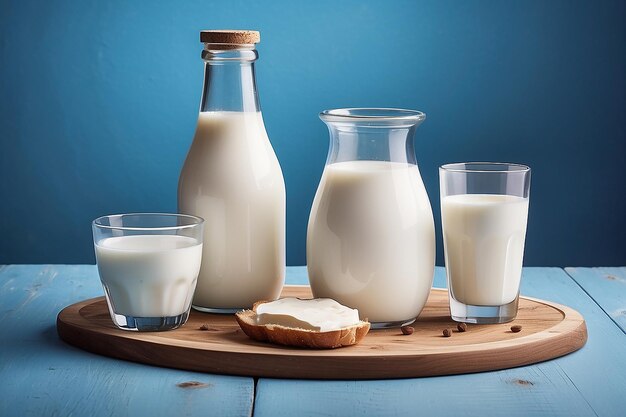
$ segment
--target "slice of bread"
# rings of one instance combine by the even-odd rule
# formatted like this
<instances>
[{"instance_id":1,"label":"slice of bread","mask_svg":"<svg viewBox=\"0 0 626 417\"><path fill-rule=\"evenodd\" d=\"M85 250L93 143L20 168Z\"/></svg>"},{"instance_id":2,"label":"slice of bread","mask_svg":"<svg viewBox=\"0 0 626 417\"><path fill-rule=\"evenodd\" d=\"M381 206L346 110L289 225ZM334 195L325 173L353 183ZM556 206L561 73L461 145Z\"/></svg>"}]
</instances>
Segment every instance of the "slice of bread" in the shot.
<instances>
[{"instance_id":1,"label":"slice of bread","mask_svg":"<svg viewBox=\"0 0 626 417\"><path fill-rule=\"evenodd\" d=\"M256 308L267 301L261 301L254 304L252 310L244 310L236 313L236 319L244 333L252 339L263 342L268 342L276 344L306 348L319 349L330 349L354 345L362 340L368 332L371 324L367 321L360 321L355 325L335 330L321 332L317 331L271 324L267 324L261 325L257 324Z\"/></svg>"}]
</instances>

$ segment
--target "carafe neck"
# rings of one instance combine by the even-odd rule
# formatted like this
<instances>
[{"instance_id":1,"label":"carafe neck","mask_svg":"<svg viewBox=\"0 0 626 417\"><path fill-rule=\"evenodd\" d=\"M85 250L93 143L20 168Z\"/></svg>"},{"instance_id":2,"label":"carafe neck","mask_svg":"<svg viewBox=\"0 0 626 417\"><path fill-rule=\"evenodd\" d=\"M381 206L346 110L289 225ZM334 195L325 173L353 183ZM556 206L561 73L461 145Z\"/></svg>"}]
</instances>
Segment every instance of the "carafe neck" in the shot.
<instances>
[{"instance_id":1,"label":"carafe neck","mask_svg":"<svg viewBox=\"0 0 626 417\"><path fill-rule=\"evenodd\" d=\"M207 43L202 53L202 57L205 62L205 69L203 91L200 109L201 112L216 111L245 112L259 112L260 108L256 86L254 63L259 56L253 44L237 45L234 49L231 44L228 49L224 49L224 44L211 44Z\"/></svg>"},{"instance_id":2,"label":"carafe neck","mask_svg":"<svg viewBox=\"0 0 626 417\"><path fill-rule=\"evenodd\" d=\"M426 117L423 113L411 110L393 109L339 109L322 112L319 117L327 124L330 135L330 146L326 164L341 162L362 160L395 162L411 164L416 164L414 145L414 134L416 129Z\"/></svg>"}]
</instances>

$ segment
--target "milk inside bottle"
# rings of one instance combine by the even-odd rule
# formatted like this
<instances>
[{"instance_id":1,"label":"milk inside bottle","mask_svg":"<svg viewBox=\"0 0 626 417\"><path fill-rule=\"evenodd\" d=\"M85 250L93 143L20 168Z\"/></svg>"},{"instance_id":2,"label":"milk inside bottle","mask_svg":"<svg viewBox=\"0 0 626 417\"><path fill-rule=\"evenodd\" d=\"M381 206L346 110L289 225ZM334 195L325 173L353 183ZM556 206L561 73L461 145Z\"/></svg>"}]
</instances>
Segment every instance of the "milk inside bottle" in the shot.
<instances>
[{"instance_id":1,"label":"milk inside bottle","mask_svg":"<svg viewBox=\"0 0 626 417\"><path fill-rule=\"evenodd\" d=\"M254 63L258 56L254 46L260 39L257 31L202 31L201 40L204 44L205 76L201 107L196 132L179 179L178 198L179 211L205 218L202 264L192 306L202 311L227 313L250 307L258 300L275 300L283 287L285 268L285 188L281 169L266 132L256 90L254 71Z\"/></svg>"}]
</instances>

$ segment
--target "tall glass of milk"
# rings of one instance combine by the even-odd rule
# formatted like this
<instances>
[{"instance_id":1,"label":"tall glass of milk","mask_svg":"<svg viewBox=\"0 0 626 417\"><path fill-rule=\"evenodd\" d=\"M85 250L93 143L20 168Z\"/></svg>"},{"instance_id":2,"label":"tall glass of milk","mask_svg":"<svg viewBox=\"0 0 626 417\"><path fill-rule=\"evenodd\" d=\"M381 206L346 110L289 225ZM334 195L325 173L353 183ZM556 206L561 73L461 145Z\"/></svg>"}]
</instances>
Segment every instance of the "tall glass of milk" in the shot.
<instances>
[{"instance_id":1,"label":"tall glass of milk","mask_svg":"<svg viewBox=\"0 0 626 417\"><path fill-rule=\"evenodd\" d=\"M195 215L205 219L203 259L193 303L195 309L206 312L231 313L248 308L260 300L274 300L280 295L285 275L285 239L286 201L284 181L280 166L266 132L257 94L254 65L258 57L255 45L261 39L258 31L202 31L200 37L205 46L202 55L205 64L204 85L196 131L179 178L178 193L178 212Z\"/></svg>"},{"instance_id":2,"label":"tall glass of milk","mask_svg":"<svg viewBox=\"0 0 626 417\"><path fill-rule=\"evenodd\" d=\"M505 163L457 163L440 166L440 190L445 259L451 316L456 321L482 324L507 322L513 320L517 313L529 203L530 177L530 168L524 165Z\"/></svg>"},{"instance_id":3,"label":"tall glass of milk","mask_svg":"<svg viewBox=\"0 0 626 417\"><path fill-rule=\"evenodd\" d=\"M187 321L201 263L203 242L203 219L194 216L174 214L140 213L102 216L94 220L92 226L98 271L105 293L111 317L115 325L124 330L147 331L160 331L178 328Z\"/></svg>"},{"instance_id":4,"label":"tall glass of milk","mask_svg":"<svg viewBox=\"0 0 626 417\"><path fill-rule=\"evenodd\" d=\"M368 318L374 328L396 327L412 323L424 307L432 285L435 255L435 239L433 218L430 204L415 158L413 138L416 129L426 117L419 111L395 109L353 108L324 111L319 116L327 124L330 134L330 147L326 163L309 218L307 238L307 259L309 279L314 296L333 298L342 304L358 310L362 319Z\"/></svg>"}]
</instances>

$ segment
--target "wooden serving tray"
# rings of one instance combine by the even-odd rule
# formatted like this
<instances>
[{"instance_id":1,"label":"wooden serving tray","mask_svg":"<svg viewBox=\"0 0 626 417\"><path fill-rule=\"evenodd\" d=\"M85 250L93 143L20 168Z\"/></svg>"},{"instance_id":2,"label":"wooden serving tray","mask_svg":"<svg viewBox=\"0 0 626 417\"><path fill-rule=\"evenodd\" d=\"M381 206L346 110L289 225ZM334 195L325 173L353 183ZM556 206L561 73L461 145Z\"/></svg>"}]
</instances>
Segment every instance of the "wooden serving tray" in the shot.
<instances>
[{"instance_id":1,"label":"wooden serving tray","mask_svg":"<svg viewBox=\"0 0 626 417\"><path fill-rule=\"evenodd\" d=\"M111 321L104 296L88 300L66 307L57 316L57 333L67 343L98 354L154 365L202 372L260 377L312 379L375 379L416 377L465 373L504 369L543 361L561 356L581 348L588 338L584 318L576 311L568 307L536 299L521 297L518 315L513 323L489 325L468 325L468 332L460 333L449 316L447 290L432 289L426 306L414 325L415 332L411 335L403 335L399 329L372 330L359 345L331 350L314 350L285 347L257 342L250 339L241 331L233 316L201 313L193 310L188 321L182 328L172 331L152 333L131 332L117 329ZM285 286L282 296L312 297L309 286ZM512 333L509 327L514 324L522 325L522 332ZM452 337L443 337L441 331L446 328L453 329ZM208 330L200 330L203 325L208 326Z\"/></svg>"}]
</instances>

